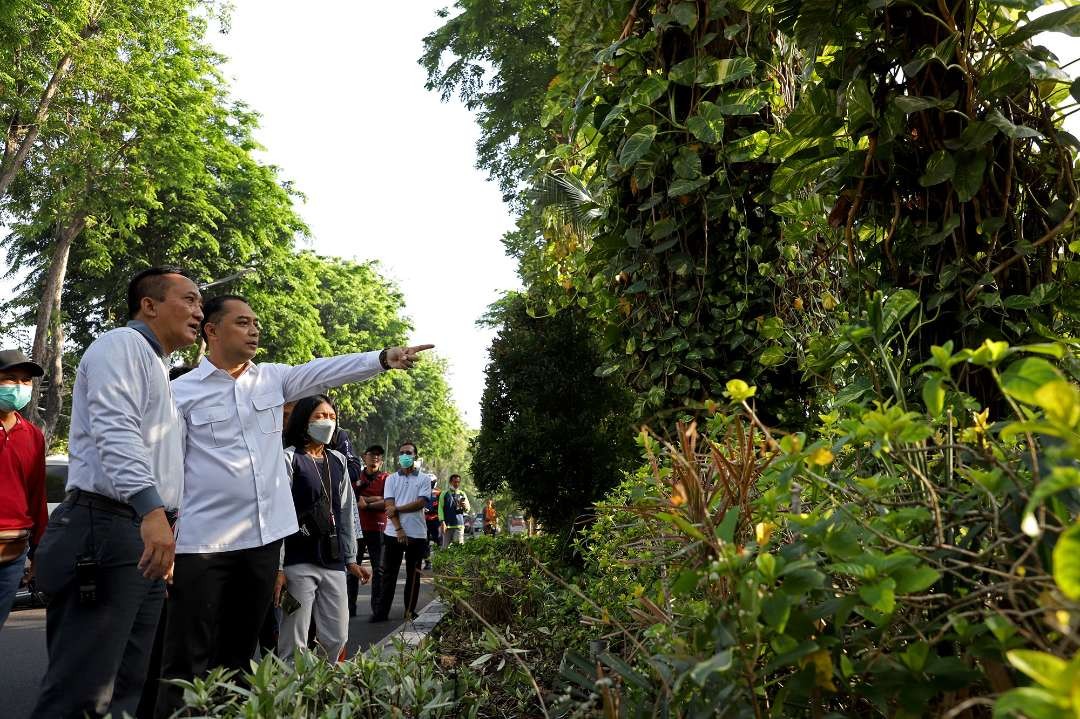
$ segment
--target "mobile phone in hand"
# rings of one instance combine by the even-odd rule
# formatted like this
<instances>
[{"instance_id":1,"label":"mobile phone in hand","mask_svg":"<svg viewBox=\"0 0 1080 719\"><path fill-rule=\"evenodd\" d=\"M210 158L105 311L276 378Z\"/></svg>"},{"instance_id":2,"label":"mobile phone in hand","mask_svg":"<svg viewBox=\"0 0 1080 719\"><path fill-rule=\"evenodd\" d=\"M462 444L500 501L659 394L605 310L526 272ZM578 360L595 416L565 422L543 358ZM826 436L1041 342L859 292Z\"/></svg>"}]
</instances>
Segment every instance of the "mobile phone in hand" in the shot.
<instances>
[{"instance_id":1,"label":"mobile phone in hand","mask_svg":"<svg viewBox=\"0 0 1080 719\"><path fill-rule=\"evenodd\" d=\"M280 600L280 604L282 609L286 614L291 615L301 608L301 603L285 589L282 593Z\"/></svg>"}]
</instances>

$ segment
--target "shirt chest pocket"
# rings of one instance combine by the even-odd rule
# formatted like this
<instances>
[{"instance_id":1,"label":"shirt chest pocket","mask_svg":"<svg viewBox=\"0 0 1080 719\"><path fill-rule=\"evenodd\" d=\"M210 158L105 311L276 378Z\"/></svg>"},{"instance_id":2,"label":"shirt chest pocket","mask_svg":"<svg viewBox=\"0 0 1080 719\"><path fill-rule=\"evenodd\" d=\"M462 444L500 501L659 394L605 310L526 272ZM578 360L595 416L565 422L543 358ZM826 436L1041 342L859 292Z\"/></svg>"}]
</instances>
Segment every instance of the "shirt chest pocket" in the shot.
<instances>
[{"instance_id":1,"label":"shirt chest pocket","mask_svg":"<svg viewBox=\"0 0 1080 719\"><path fill-rule=\"evenodd\" d=\"M191 433L198 443L205 446L220 447L227 446L230 442L229 421L230 417L227 408L223 405L215 405L191 410L188 419Z\"/></svg>"},{"instance_id":2,"label":"shirt chest pocket","mask_svg":"<svg viewBox=\"0 0 1080 719\"><path fill-rule=\"evenodd\" d=\"M284 402L283 395L279 392L271 392L255 396L251 399L259 427L263 433L282 432L283 406Z\"/></svg>"}]
</instances>

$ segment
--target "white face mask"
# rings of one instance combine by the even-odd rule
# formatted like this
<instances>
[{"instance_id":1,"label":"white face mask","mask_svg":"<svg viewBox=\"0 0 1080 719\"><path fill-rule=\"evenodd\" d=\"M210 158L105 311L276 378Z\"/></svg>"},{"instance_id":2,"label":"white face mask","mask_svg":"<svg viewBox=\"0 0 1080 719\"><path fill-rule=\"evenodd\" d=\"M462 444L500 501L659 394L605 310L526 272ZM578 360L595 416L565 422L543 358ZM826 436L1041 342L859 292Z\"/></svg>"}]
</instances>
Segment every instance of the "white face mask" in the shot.
<instances>
[{"instance_id":1,"label":"white face mask","mask_svg":"<svg viewBox=\"0 0 1080 719\"><path fill-rule=\"evenodd\" d=\"M308 436L317 443L325 445L329 443L333 435L336 428L336 421L328 419L321 419L310 422L308 426Z\"/></svg>"}]
</instances>

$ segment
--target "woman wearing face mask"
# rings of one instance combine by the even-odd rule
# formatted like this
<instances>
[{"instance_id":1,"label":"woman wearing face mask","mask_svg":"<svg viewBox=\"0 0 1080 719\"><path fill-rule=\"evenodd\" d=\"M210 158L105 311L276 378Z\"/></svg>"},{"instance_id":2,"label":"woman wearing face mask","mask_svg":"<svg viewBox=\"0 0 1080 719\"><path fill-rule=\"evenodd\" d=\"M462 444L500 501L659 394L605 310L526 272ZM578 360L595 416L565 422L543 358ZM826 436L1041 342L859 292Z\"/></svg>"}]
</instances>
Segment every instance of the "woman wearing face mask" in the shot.
<instances>
[{"instance_id":1,"label":"woman wearing face mask","mask_svg":"<svg viewBox=\"0 0 1080 719\"><path fill-rule=\"evenodd\" d=\"M294 407L284 434L285 451L292 473L292 491L300 531L286 538L283 549L283 563L275 588L275 606L281 606L285 589L300 605L286 606L278 640L278 655L290 659L296 648L306 646L310 623L315 616L317 643L327 658L333 661L341 655L348 637L348 617L346 571L366 583L371 574L356 563L356 547L354 521L355 499L343 455L329 448L337 428L336 410L329 397L318 395L301 399Z\"/></svg>"}]
</instances>

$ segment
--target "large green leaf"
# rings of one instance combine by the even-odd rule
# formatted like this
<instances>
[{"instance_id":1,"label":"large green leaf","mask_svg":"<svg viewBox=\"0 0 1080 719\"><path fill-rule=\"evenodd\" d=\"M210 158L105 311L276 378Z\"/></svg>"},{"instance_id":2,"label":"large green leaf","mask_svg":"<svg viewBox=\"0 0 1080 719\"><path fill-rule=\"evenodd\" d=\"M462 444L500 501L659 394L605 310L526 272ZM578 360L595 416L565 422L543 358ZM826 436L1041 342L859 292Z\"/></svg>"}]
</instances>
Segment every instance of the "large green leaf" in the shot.
<instances>
[{"instance_id":1,"label":"large green leaf","mask_svg":"<svg viewBox=\"0 0 1080 719\"><path fill-rule=\"evenodd\" d=\"M764 366L775 366L784 362L786 358L786 354L782 346L773 346L768 347L762 351L757 360Z\"/></svg>"},{"instance_id":2,"label":"large green leaf","mask_svg":"<svg viewBox=\"0 0 1080 719\"><path fill-rule=\"evenodd\" d=\"M1075 37L1080 36L1080 6L1074 6L1043 15L1002 38L1001 43L1007 45L1014 45L1019 44L1043 32L1059 32Z\"/></svg>"},{"instance_id":3,"label":"large green leaf","mask_svg":"<svg viewBox=\"0 0 1080 719\"><path fill-rule=\"evenodd\" d=\"M690 132L699 140L708 144L715 144L719 142L722 136L724 128L724 120L723 113L719 107L710 101L701 101L697 107L697 113L688 119L687 126Z\"/></svg>"},{"instance_id":4,"label":"large green leaf","mask_svg":"<svg viewBox=\"0 0 1080 719\"><path fill-rule=\"evenodd\" d=\"M1011 139L1036 138L1044 137L1041 133L1031 128L1021 125L1014 124L996 109L994 109L986 116L986 121Z\"/></svg>"},{"instance_id":5,"label":"large green leaf","mask_svg":"<svg viewBox=\"0 0 1080 719\"><path fill-rule=\"evenodd\" d=\"M929 187L952 179L956 169L956 163L953 154L945 150L938 150L931 154L927 162L924 174L918 178L919 184L924 187Z\"/></svg>"},{"instance_id":6,"label":"large green leaf","mask_svg":"<svg viewBox=\"0 0 1080 719\"><path fill-rule=\"evenodd\" d=\"M1062 592L1065 596L1074 601L1080 601L1080 522L1076 522L1068 529L1060 535L1053 551L1053 572L1054 578Z\"/></svg>"},{"instance_id":7,"label":"large green leaf","mask_svg":"<svg viewBox=\"0 0 1080 719\"><path fill-rule=\"evenodd\" d=\"M972 199L980 190L987 162L986 157L982 152L966 152L961 154L953 178L953 187L957 194L958 199L962 202L966 202Z\"/></svg>"},{"instance_id":8,"label":"large green leaf","mask_svg":"<svg viewBox=\"0 0 1080 719\"><path fill-rule=\"evenodd\" d=\"M624 167L629 168L645 156L654 142L657 132L657 125L645 125L627 139L619 154L619 164Z\"/></svg>"},{"instance_id":9,"label":"large green leaf","mask_svg":"<svg viewBox=\"0 0 1080 719\"><path fill-rule=\"evenodd\" d=\"M736 140L727 146L726 157L729 162L742 162L756 159L765 153L768 148L770 137L769 131L761 130Z\"/></svg>"},{"instance_id":10,"label":"large green leaf","mask_svg":"<svg viewBox=\"0 0 1080 719\"><path fill-rule=\"evenodd\" d=\"M928 413L932 417L939 417L944 408L945 393L944 382L944 378L939 375L928 380L924 385L922 391L923 400Z\"/></svg>"},{"instance_id":11,"label":"large green leaf","mask_svg":"<svg viewBox=\"0 0 1080 719\"><path fill-rule=\"evenodd\" d=\"M896 582L889 577L874 584L864 585L859 588L859 597L873 609L884 614L891 614L895 608L895 594Z\"/></svg>"},{"instance_id":12,"label":"large green leaf","mask_svg":"<svg viewBox=\"0 0 1080 719\"><path fill-rule=\"evenodd\" d=\"M695 28L698 22L697 2L683 1L669 8L669 12L675 21L691 30Z\"/></svg>"},{"instance_id":13,"label":"large green leaf","mask_svg":"<svg viewBox=\"0 0 1080 719\"><path fill-rule=\"evenodd\" d=\"M667 80L658 75L650 75L644 79L641 83L635 90L632 96L633 103L641 105L650 105L662 96L666 91L669 84ZM609 124L607 119L604 124Z\"/></svg>"},{"instance_id":14,"label":"large green leaf","mask_svg":"<svg viewBox=\"0 0 1080 719\"><path fill-rule=\"evenodd\" d=\"M993 719L1013 719L1019 715L1027 719L1071 719L1058 704L1056 696L1047 690L1035 687L1022 687L1008 691L1004 694L994 703Z\"/></svg>"},{"instance_id":15,"label":"large green leaf","mask_svg":"<svg viewBox=\"0 0 1080 719\"><path fill-rule=\"evenodd\" d=\"M695 80L698 85L709 87L734 82L750 76L756 67L755 61L748 57L738 57L725 59L711 59L705 62L698 71Z\"/></svg>"},{"instance_id":16,"label":"large green leaf","mask_svg":"<svg viewBox=\"0 0 1080 719\"><path fill-rule=\"evenodd\" d=\"M1001 375L1001 380L1004 391L1010 396L1027 404L1037 404L1035 394L1043 386L1053 381L1061 379L1062 375L1059 370L1046 360L1039 357L1025 357L1009 365Z\"/></svg>"},{"instance_id":17,"label":"large green leaf","mask_svg":"<svg viewBox=\"0 0 1080 719\"><path fill-rule=\"evenodd\" d=\"M725 649L715 654L712 658L697 664L690 672L690 676L693 681L700 686L704 686L707 681L712 674L718 672L725 672L729 670L733 663L733 655L731 649Z\"/></svg>"},{"instance_id":18,"label":"large green leaf","mask_svg":"<svg viewBox=\"0 0 1080 719\"><path fill-rule=\"evenodd\" d=\"M1012 650L1006 655L1010 664L1045 688L1060 692L1065 692L1071 690L1071 684L1068 680L1068 666L1066 661L1058 657L1043 652L1031 650Z\"/></svg>"},{"instance_id":19,"label":"large green leaf","mask_svg":"<svg viewBox=\"0 0 1080 719\"><path fill-rule=\"evenodd\" d=\"M697 152L685 146L680 148L676 156L673 161L672 165L678 178L682 179L691 180L701 177L702 165L700 156Z\"/></svg>"},{"instance_id":20,"label":"large green leaf","mask_svg":"<svg viewBox=\"0 0 1080 719\"><path fill-rule=\"evenodd\" d=\"M709 176L693 179L677 179L672 182L668 189L668 196L673 198L689 194L709 184Z\"/></svg>"},{"instance_id":21,"label":"large green leaf","mask_svg":"<svg viewBox=\"0 0 1080 719\"><path fill-rule=\"evenodd\" d=\"M757 113L767 102L767 96L755 89L736 89L726 91L715 98L715 104L723 114L738 116Z\"/></svg>"},{"instance_id":22,"label":"large green leaf","mask_svg":"<svg viewBox=\"0 0 1080 719\"><path fill-rule=\"evenodd\" d=\"M884 303L881 310L881 328L882 336L888 334L893 327L917 307L919 302L918 294L911 290L904 289L894 292Z\"/></svg>"}]
</instances>

